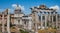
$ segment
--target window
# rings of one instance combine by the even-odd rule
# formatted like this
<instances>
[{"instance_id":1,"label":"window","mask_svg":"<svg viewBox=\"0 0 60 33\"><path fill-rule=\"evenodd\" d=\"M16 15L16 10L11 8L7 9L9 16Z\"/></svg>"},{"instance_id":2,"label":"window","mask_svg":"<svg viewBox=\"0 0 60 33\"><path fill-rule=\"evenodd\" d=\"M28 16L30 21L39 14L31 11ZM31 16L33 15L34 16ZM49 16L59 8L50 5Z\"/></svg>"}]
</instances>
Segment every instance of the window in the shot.
<instances>
[{"instance_id":1,"label":"window","mask_svg":"<svg viewBox=\"0 0 60 33\"><path fill-rule=\"evenodd\" d=\"M18 22L19 24L20 20L18 20Z\"/></svg>"}]
</instances>

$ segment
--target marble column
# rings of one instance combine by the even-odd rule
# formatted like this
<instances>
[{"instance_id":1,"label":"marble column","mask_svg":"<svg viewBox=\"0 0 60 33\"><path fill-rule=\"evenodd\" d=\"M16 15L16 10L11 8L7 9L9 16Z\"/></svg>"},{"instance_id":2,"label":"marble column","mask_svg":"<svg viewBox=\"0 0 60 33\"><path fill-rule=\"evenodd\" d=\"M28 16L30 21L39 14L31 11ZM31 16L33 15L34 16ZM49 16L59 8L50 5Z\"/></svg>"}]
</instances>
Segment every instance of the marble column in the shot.
<instances>
[{"instance_id":1,"label":"marble column","mask_svg":"<svg viewBox=\"0 0 60 33\"><path fill-rule=\"evenodd\" d=\"M32 23L31 19L29 19L29 23L28 28L30 31L32 28Z\"/></svg>"},{"instance_id":2,"label":"marble column","mask_svg":"<svg viewBox=\"0 0 60 33\"><path fill-rule=\"evenodd\" d=\"M45 14L45 29L47 26L47 14Z\"/></svg>"},{"instance_id":3,"label":"marble column","mask_svg":"<svg viewBox=\"0 0 60 33\"><path fill-rule=\"evenodd\" d=\"M53 17L53 13L52 15L52 26L54 29L54 24Z\"/></svg>"},{"instance_id":4,"label":"marble column","mask_svg":"<svg viewBox=\"0 0 60 33\"><path fill-rule=\"evenodd\" d=\"M9 10L8 8L7 20L7 32L10 33L10 17Z\"/></svg>"},{"instance_id":5,"label":"marble column","mask_svg":"<svg viewBox=\"0 0 60 33\"><path fill-rule=\"evenodd\" d=\"M4 31L4 13L2 16L2 33L4 33L5 29Z\"/></svg>"},{"instance_id":6,"label":"marble column","mask_svg":"<svg viewBox=\"0 0 60 33\"><path fill-rule=\"evenodd\" d=\"M43 26L43 20L42 19L43 15L41 13L41 29Z\"/></svg>"},{"instance_id":7,"label":"marble column","mask_svg":"<svg viewBox=\"0 0 60 33\"><path fill-rule=\"evenodd\" d=\"M49 27L51 27L51 12L49 12Z\"/></svg>"},{"instance_id":8,"label":"marble column","mask_svg":"<svg viewBox=\"0 0 60 33\"><path fill-rule=\"evenodd\" d=\"M20 25L22 25L22 19L20 19Z\"/></svg>"},{"instance_id":9,"label":"marble column","mask_svg":"<svg viewBox=\"0 0 60 33\"><path fill-rule=\"evenodd\" d=\"M37 24L38 20L38 15L36 11L35 13L35 26L36 30L35 33L38 33L38 29L37 26L38 28Z\"/></svg>"},{"instance_id":10,"label":"marble column","mask_svg":"<svg viewBox=\"0 0 60 33\"><path fill-rule=\"evenodd\" d=\"M56 14L56 28L58 28L58 14Z\"/></svg>"}]
</instances>

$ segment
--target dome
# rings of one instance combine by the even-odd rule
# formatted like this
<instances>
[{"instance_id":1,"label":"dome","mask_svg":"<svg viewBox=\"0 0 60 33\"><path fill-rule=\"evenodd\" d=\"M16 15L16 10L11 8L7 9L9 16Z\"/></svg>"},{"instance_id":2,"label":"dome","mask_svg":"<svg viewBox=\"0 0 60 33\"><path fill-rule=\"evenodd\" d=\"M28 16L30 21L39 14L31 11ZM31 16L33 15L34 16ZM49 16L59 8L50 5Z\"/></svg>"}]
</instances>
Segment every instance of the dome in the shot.
<instances>
[{"instance_id":1,"label":"dome","mask_svg":"<svg viewBox=\"0 0 60 33\"><path fill-rule=\"evenodd\" d=\"M18 4L17 7L14 9L18 10L22 10L21 9Z\"/></svg>"},{"instance_id":2,"label":"dome","mask_svg":"<svg viewBox=\"0 0 60 33\"><path fill-rule=\"evenodd\" d=\"M20 7L16 7L17 10L22 9Z\"/></svg>"}]
</instances>

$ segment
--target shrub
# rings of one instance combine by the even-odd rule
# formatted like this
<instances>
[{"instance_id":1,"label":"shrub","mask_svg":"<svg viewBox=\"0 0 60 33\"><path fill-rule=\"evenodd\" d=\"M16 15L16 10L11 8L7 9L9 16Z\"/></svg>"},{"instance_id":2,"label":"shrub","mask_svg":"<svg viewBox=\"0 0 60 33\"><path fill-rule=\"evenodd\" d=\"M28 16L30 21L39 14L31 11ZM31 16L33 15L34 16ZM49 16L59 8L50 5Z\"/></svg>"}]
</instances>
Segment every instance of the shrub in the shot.
<instances>
[{"instance_id":1,"label":"shrub","mask_svg":"<svg viewBox=\"0 0 60 33\"><path fill-rule=\"evenodd\" d=\"M26 31L20 29L20 32L23 33L30 33Z\"/></svg>"}]
</instances>

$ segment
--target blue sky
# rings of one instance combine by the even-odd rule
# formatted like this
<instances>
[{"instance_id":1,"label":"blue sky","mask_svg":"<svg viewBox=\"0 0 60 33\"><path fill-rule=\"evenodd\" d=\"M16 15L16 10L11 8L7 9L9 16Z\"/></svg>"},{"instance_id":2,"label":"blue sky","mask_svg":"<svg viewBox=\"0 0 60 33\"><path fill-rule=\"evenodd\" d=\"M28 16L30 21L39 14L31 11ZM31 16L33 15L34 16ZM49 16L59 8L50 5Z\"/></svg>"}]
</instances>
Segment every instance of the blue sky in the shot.
<instances>
[{"instance_id":1,"label":"blue sky","mask_svg":"<svg viewBox=\"0 0 60 33\"><path fill-rule=\"evenodd\" d=\"M30 8L34 6L38 6L39 5L44 4L48 7L52 6L57 5L60 7L60 0L0 0L0 9L6 9L8 8L13 9L12 4L19 4L23 6L24 6L25 10L23 12L26 14L30 14L31 12ZM11 10L10 12L12 12ZM3 10L0 10L1 11Z\"/></svg>"}]
</instances>

